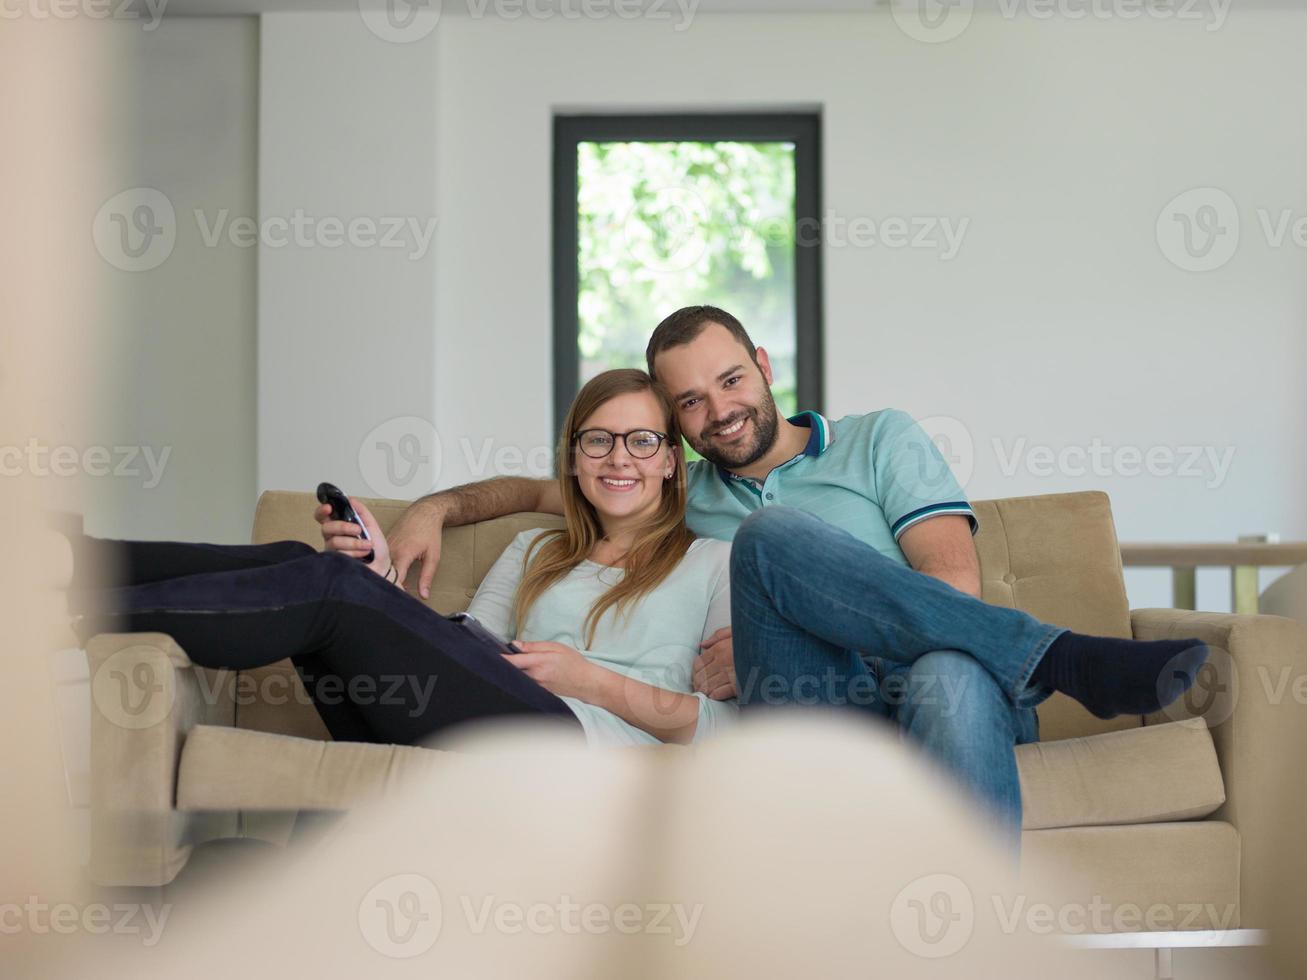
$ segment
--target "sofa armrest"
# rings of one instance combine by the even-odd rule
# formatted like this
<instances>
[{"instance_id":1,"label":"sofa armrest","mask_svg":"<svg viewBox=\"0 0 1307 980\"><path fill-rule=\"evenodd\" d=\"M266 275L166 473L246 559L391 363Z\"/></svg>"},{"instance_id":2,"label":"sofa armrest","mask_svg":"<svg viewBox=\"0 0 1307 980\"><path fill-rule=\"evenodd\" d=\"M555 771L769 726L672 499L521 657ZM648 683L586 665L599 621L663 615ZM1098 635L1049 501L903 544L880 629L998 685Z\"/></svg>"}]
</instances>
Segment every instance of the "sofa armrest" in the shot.
<instances>
[{"instance_id":1,"label":"sofa armrest","mask_svg":"<svg viewBox=\"0 0 1307 980\"><path fill-rule=\"evenodd\" d=\"M1211 730L1225 786L1226 802L1211 818L1232 823L1242 838L1240 882L1241 925L1260 928L1269 921L1276 868L1283 859L1276 846L1276 830L1288 765L1295 764L1303 747L1293 743L1294 721L1307 697L1307 629L1293 620L1275 616L1227 614L1168 609L1133 610L1131 627L1135 638L1148 640L1196 637L1212 647L1212 655L1191 692L1163 712L1145 719L1150 724L1201 716Z\"/></svg>"},{"instance_id":2,"label":"sofa armrest","mask_svg":"<svg viewBox=\"0 0 1307 980\"><path fill-rule=\"evenodd\" d=\"M221 836L236 835L236 814L184 814L175 810L178 765L187 732L197 724L235 725L234 672L196 668L172 637L159 633L124 633L95 635L87 645L91 685L91 853L88 871L93 881L103 885L142 886L167 884L186 862L195 843Z\"/></svg>"}]
</instances>

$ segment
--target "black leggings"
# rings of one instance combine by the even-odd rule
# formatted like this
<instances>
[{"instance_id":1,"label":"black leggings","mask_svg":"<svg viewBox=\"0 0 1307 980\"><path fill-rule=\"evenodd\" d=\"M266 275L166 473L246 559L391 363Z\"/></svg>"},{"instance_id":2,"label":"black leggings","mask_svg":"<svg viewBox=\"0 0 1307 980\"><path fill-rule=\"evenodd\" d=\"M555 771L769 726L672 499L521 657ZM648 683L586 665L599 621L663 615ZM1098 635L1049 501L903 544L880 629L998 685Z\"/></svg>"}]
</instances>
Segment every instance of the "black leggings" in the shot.
<instances>
[{"instance_id":1,"label":"black leggings","mask_svg":"<svg viewBox=\"0 0 1307 980\"><path fill-rule=\"evenodd\" d=\"M553 718L581 732L579 721L563 701L414 597L387 582L356 559L333 553L321 553L298 541L242 546L160 542L114 541L82 537L74 540L75 576L70 601L73 611L86 617L79 632L162 632L173 637L194 663L207 668L245 670L290 658L333 739L412 744L461 722L509 715ZM90 588L81 578L90 567L99 570L103 581Z\"/></svg>"}]
</instances>

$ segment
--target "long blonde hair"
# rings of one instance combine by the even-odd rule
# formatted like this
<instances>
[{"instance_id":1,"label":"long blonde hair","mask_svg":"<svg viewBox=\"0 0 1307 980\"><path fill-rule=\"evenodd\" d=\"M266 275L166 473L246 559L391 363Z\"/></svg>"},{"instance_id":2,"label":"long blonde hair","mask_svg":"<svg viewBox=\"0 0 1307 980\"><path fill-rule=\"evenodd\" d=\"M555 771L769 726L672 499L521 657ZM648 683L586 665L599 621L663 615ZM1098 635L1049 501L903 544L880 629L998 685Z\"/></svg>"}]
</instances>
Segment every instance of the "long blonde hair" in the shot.
<instances>
[{"instance_id":1,"label":"long blonde hair","mask_svg":"<svg viewBox=\"0 0 1307 980\"><path fill-rule=\"evenodd\" d=\"M545 591L587 559L604 534L596 509L581 491L572 446L580 425L609 400L620 395L648 391L654 394L663 412L666 438L663 448L671 455L675 468L671 478L662 481L660 506L652 520L639 531L625 558L625 575L595 601L583 625L586 648L592 644L599 620L612 607L618 617L629 612L631 605L661 584L675 570L695 538L685 523L687 488L681 434L671 396L643 370L618 369L602 372L584 386L571 404L557 443L557 469L566 526L538 535L524 558L523 576L514 600L514 619L520 628L533 605Z\"/></svg>"}]
</instances>

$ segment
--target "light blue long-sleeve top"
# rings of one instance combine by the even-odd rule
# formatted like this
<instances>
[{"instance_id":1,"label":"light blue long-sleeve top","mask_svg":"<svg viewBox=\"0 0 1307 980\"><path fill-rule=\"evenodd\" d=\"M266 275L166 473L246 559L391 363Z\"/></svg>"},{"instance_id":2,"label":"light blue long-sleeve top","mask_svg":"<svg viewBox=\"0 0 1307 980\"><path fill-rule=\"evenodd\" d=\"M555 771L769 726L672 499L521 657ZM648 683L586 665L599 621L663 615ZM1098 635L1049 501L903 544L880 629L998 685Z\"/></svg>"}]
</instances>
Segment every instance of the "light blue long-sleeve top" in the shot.
<instances>
[{"instance_id":1,"label":"light blue long-sleeve top","mask_svg":"<svg viewBox=\"0 0 1307 980\"><path fill-rule=\"evenodd\" d=\"M598 622L592 647L585 647L583 625L595 601L624 575L624 570L586 560L541 595L520 626L513 621L512 609L528 546L544 529L534 529L518 534L487 573L467 610L498 636L525 641L552 641L572 647L598 665L665 690L694 695L700 702L694 742L708 738L735 720L738 709L735 701L715 701L692 690L692 665L701 644L719 628L730 626L729 543L707 538L696 539L672 574L620 616L610 607ZM576 715L591 745L655 745L659 739L605 709L566 696L562 699Z\"/></svg>"}]
</instances>

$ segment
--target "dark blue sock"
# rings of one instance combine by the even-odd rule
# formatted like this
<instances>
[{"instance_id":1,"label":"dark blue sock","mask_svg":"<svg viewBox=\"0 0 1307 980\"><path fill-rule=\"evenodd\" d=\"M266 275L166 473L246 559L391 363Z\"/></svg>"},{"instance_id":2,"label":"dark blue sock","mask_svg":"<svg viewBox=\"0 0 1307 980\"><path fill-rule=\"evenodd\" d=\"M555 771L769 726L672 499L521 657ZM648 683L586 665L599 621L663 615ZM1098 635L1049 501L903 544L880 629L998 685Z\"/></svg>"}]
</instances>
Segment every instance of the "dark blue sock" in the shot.
<instances>
[{"instance_id":1,"label":"dark blue sock","mask_svg":"<svg viewBox=\"0 0 1307 980\"><path fill-rule=\"evenodd\" d=\"M1192 685L1209 652L1208 646L1195 639L1148 641L1092 636L1067 631L1056 638L1033 673L1033 680L1073 697L1096 716L1106 719L1121 714L1148 714L1156 711L1177 699Z\"/></svg>"}]
</instances>

